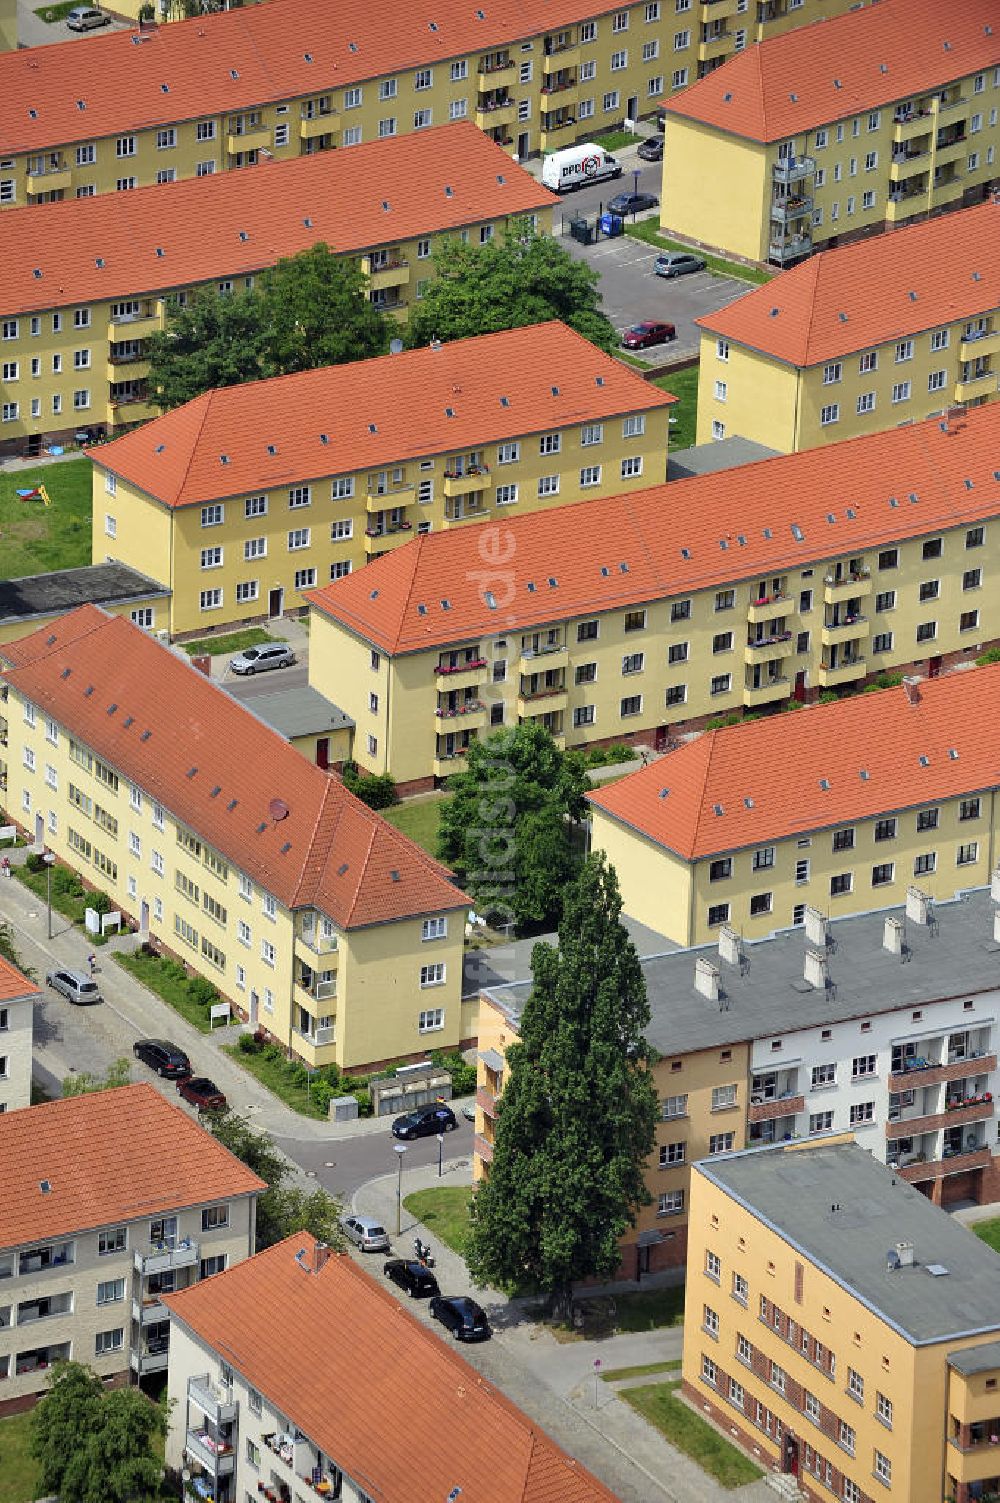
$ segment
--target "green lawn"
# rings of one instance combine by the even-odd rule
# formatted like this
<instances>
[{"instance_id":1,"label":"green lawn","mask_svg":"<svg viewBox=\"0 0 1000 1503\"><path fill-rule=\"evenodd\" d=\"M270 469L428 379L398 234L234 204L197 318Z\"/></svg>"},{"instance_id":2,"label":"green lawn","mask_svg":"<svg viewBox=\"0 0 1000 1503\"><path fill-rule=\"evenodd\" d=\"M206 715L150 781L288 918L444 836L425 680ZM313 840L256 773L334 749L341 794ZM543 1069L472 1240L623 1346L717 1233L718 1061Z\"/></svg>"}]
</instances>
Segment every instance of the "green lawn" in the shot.
<instances>
[{"instance_id":1,"label":"green lawn","mask_svg":"<svg viewBox=\"0 0 1000 1503\"><path fill-rule=\"evenodd\" d=\"M436 857L436 844L441 812L446 794L434 797L423 797L398 804L382 811L388 821L423 848L432 856Z\"/></svg>"},{"instance_id":2,"label":"green lawn","mask_svg":"<svg viewBox=\"0 0 1000 1503\"><path fill-rule=\"evenodd\" d=\"M86 565L91 562L91 466L88 459L80 459L7 473L0 473L0 578L11 578ZM46 506L39 500L21 501L16 494L16 489L30 489L45 484L52 505Z\"/></svg>"},{"instance_id":3,"label":"green lawn","mask_svg":"<svg viewBox=\"0 0 1000 1503\"><path fill-rule=\"evenodd\" d=\"M677 397L677 402L670 410L669 417L674 421L670 428L670 450L684 449L694 445L696 441L699 365L696 364L656 378L650 383Z\"/></svg>"},{"instance_id":4,"label":"green lawn","mask_svg":"<svg viewBox=\"0 0 1000 1503\"><path fill-rule=\"evenodd\" d=\"M452 1186L440 1186L415 1192L404 1199L405 1206L429 1231L454 1251L464 1256L469 1226L469 1216L472 1194L468 1187Z\"/></svg>"},{"instance_id":5,"label":"green lawn","mask_svg":"<svg viewBox=\"0 0 1000 1503\"><path fill-rule=\"evenodd\" d=\"M85 922L85 911L92 899L89 894L76 895L71 891L63 890L63 884L73 882L75 874L61 863L55 862L52 871L51 894L52 908L82 928ZM14 877L30 889L43 903L47 903L49 882L47 872L30 872L25 865L11 866ZM87 942L97 947L107 944L107 936L99 934L86 934Z\"/></svg>"},{"instance_id":6,"label":"green lawn","mask_svg":"<svg viewBox=\"0 0 1000 1503\"><path fill-rule=\"evenodd\" d=\"M283 638L277 638L261 627L251 627L240 631L181 644L184 651L193 656L206 654L211 655L236 654L250 647L274 641L283 641Z\"/></svg>"},{"instance_id":7,"label":"green lawn","mask_svg":"<svg viewBox=\"0 0 1000 1503\"><path fill-rule=\"evenodd\" d=\"M619 1332L638 1332L656 1328L677 1326L683 1324L684 1304L684 1286L676 1286L614 1295L616 1308L615 1329Z\"/></svg>"},{"instance_id":8,"label":"green lawn","mask_svg":"<svg viewBox=\"0 0 1000 1503\"><path fill-rule=\"evenodd\" d=\"M678 1383L663 1383L622 1390L619 1396L628 1403L662 1434L675 1447L694 1461L725 1488L732 1489L756 1481L763 1476L763 1472L675 1395Z\"/></svg>"},{"instance_id":9,"label":"green lawn","mask_svg":"<svg viewBox=\"0 0 1000 1503\"><path fill-rule=\"evenodd\" d=\"M991 1219L972 1223L971 1230L982 1240L995 1251L1000 1253L1000 1219Z\"/></svg>"},{"instance_id":10,"label":"green lawn","mask_svg":"<svg viewBox=\"0 0 1000 1503\"><path fill-rule=\"evenodd\" d=\"M319 1120L328 1120L328 1112L320 1110L315 1104L305 1086L299 1085L288 1078L287 1060L270 1060L260 1053L245 1053L235 1045L222 1045L223 1050L238 1064L251 1073L271 1092L299 1114Z\"/></svg>"},{"instance_id":11,"label":"green lawn","mask_svg":"<svg viewBox=\"0 0 1000 1503\"><path fill-rule=\"evenodd\" d=\"M706 262L707 268L715 274L728 276L756 284L763 284L772 280L774 273L709 254L702 250L669 238L661 234L657 219L653 218L625 224L625 233L648 243L659 249L686 252L693 252Z\"/></svg>"},{"instance_id":12,"label":"green lawn","mask_svg":"<svg viewBox=\"0 0 1000 1503\"><path fill-rule=\"evenodd\" d=\"M38 1484L38 1468L29 1451L31 1411L0 1420L0 1503L31 1503L42 1493Z\"/></svg>"},{"instance_id":13,"label":"green lawn","mask_svg":"<svg viewBox=\"0 0 1000 1503\"><path fill-rule=\"evenodd\" d=\"M192 997L189 990L190 979L176 974L173 963L140 951L114 954L113 959L204 1034L210 1032L210 1019L207 1006Z\"/></svg>"},{"instance_id":14,"label":"green lawn","mask_svg":"<svg viewBox=\"0 0 1000 1503\"><path fill-rule=\"evenodd\" d=\"M80 1L78 0L57 0L57 2L34 10L34 14L45 22L50 23L64 20Z\"/></svg>"},{"instance_id":15,"label":"green lawn","mask_svg":"<svg viewBox=\"0 0 1000 1503\"><path fill-rule=\"evenodd\" d=\"M680 1358L650 1364L630 1366L601 1371L600 1376L604 1382L615 1382L631 1378L679 1370L682 1364Z\"/></svg>"},{"instance_id":16,"label":"green lawn","mask_svg":"<svg viewBox=\"0 0 1000 1503\"><path fill-rule=\"evenodd\" d=\"M642 138L633 132L620 129L613 129L594 136L593 140L607 151L612 152L636 144Z\"/></svg>"}]
</instances>

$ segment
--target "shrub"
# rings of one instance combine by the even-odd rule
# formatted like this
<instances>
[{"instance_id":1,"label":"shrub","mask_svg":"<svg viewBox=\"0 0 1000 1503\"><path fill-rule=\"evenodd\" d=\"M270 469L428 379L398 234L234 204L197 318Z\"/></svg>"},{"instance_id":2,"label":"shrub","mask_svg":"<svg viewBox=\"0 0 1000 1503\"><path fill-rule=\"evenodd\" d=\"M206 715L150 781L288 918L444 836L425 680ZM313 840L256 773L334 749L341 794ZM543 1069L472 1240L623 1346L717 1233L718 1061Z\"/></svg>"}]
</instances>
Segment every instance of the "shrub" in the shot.
<instances>
[{"instance_id":1,"label":"shrub","mask_svg":"<svg viewBox=\"0 0 1000 1503\"><path fill-rule=\"evenodd\" d=\"M324 1115L328 1115L330 1102L334 1095L334 1091L328 1082L320 1078L315 1078L311 1087L311 1098L314 1104Z\"/></svg>"},{"instance_id":2,"label":"shrub","mask_svg":"<svg viewBox=\"0 0 1000 1503\"><path fill-rule=\"evenodd\" d=\"M69 868L57 864L53 869L52 882L53 892L62 896L71 897L82 897L84 891L78 875Z\"/></svg>"},{"instance_id":3,"label":"shrub","mask_svg":"<svg viewBox=\"0 0 1000 1503\"><path fill-rule=\"evenodd\" d=\"M372 1113L372 1101L370 1092L364 1088L358 1088L349 1093L354 1095L358 1103L360 1116L370 1116Z\"/></svg>"},{"instance_id":4,"label":"shrub","mask_svg":"<svg viewBox=\"0 0 1000 1503\"><path fill-rule=\"evenodd\" d=\"M377 775L362 774L356 763L349 761L344 764L343 779L345 786L372 809L378 810L397 804L399 800L395 781L389 774Z\"/></svg>"},{"instance_id":5,"label":"shrub","mask_svg":"<svg viewBox=\"0 0 1000 1503\"><path fill-rule=\"evenodd\" d=\"M331 1088L334 1094L339 1093L342 1084L340 1069L334 1062L323 1067L321 1077Z\"/></svg>"},{"instance_id":6,"label":"shrub","mask_svg":"<svg viewBox=\"0 0 1000 1503\"><path fill-rule=\"evenodd\" d=\"M180 982L187 981L187 972L181 963L169 957L161 960L161 974L165 979Z\"/></svg>"},{"instance_id":7,"label":"shrub","mask_svg":"<svg viewBox=\"0 0 1000 1503\"><path fill-rule=\"evenodd\" d=\"M987 650L975 659L976 664L980 666L988 665L993 663L1000 662L1000 647L994 647Z\"/></svg>"},{"instance_id":8,"label":"shrub","mask_svg":"<svg viewBox=\"0 0 1000 1503\"><path fill-rule=\"evenodd\" d=\"M738 724L741 718L739 714L735 712L711 718L707 723L707 729L711 730L729 727Z\"/></svg>"},{"instance_id":9,"label":"shrub","mask_svg":"<svg viewBox=\"0 0 1000 1503\"><path fill-rule=\"evenodd\" d=\"M87 906L97 913L103 915L113 911L114 905L109 895L101 891L91 892L87 900Z\"/></svg>"},{"instance_id":10,"label":"shrub","mask_svg":"<svg viewBox=\"0 0 1000 1503\"><path fill-rule=\"evenodd\" d=\"M821 692L818 698L819 704L827 704L835 702L841 697L835 690L828 689Z\"/></svg>"},{"instance_id":11,"label":"shrub","mask_svg":"<svg viewBox=\"0 0 1000 1503\"><path fill-rule=\"evenodd\" d=\"M218 999L219 994L215 986L205 978L200 976L195 976L189 980L188 985L189 996L198 1005L209 1007Z\"/></svg>"},{"instance_id":12,"label":"shrub","mask_svg":"<svg viewBox=\"0 0 1000 1503\"><path fill-rule=\"evenodd\" d=\"M459 1097L470 1094L476 1089L477 1072L475 1066L467 1064L460 1054L454 1051L446 1053L442 1051L434 1051L431 1057L433 1063L447 1070L451 1075L453 1094Z\"/></svg>"},{"instance_id":13,"label":"shrub","mask_svg":"<svg viewBox=\"0 0 1000 1503\"><path fill-rule=\"evenodd\" d=\"M239 1036L237 1046L240 1051L245 1054L255 1054L259 1052L260 1046L253 1034L245 1033Z\"/></svg>"},{"instance_id":14,"label":"shrub","mask_svg":"<svg viewBox=\"0 0 1000 1503\"><path fill-rule=\"evenodd\" d=\"M44 873L47 864L40 853L29 853L26 859L25 865L28 872L34 874Z\"/></svg>"},{"instance_id":15,"label":"shrub","mask_svg":"<svg viewBox=\"0 0 1000 1503\"><path fill-rule=\"evenodd\" d=\"M288 1074L288 1078L290 1083L298 1087L303 1088L307 1085L309 1078L309 1073L306 1067L303 1063L289 1063Z\"/></svg>"},{"instance_id":16,"label":"shrub","mask_svg":"<svg viewBox=\"0 0 1000 1503\"><path fill-rule=\"evenodd\" d=\"M285 1058L285 1053L281 1046L275 1043L269 1043L264 1045L262 1052L265 1059L271 1062L279 1061Z\"/></svg>"}]
</instances>

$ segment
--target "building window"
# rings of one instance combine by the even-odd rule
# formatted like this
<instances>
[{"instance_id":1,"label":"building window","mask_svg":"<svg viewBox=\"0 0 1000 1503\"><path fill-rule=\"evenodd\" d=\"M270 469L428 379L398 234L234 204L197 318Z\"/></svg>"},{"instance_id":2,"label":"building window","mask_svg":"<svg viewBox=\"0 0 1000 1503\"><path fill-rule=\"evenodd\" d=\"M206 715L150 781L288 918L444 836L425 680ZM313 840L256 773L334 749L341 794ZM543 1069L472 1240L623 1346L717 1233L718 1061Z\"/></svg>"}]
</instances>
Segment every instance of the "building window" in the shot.
<instances>
[{"instance_id":1,"label":"building window","mask_svg":"<svg viewBox=\"0 0 1000 1503\"><path fill-rule=\"evenodd\" d=\"M875 1102L865 1102L851 1105L850 1110L850 1122L852 1126L869 1124L874 1121Z\"/></svg>"},{"instance_id":2,"label":"building window","mask_svg":"<svg viewBox=\"0 0 1000 1503\"><path fill-rule=\"evenodd\" d=\"M686 1161L686 1144L682 1141L659 1146L659 1164L661 1168L682 1164Z\"/></svg>"},{"instance_id":3,"label":"building window","mask_svg":"<svg viewBox=\"0 0 1000 1503\"><path fill-rule=\"evenodd\" d=\"M444 1027L445 1013L443 1008L421 1010L418 1019L418 1032L423 1033L442 1030Z\"/></svg>"},{"instance_id":4,"label":"building window","mask_svg":"<svg viewBox=\"0 0 1000 1503\"><path fill-rule=\"evenodd\" d=\"M703 1330L713 1339L718 1340L719 1334L719 1318L717 1313L710 1306L706 1305L703 1308Z\"/></svg>"},{"instance_id":5,"label":"building window","mask_svg":"<svg viewBox=\"0 0 1000 1503\"><path fill-rule=\"evenodd\" d=\"M661 1103L661 1115L664 1120L668 1120L687 1116L688 1096L684 1094L665 1097Z\"/></svg>"},{"instance_id":6,"label":"building window","mask_svg":"<svg viewBox=\"0 0 1000 1503\"><path fill-rule=\"evenodd\" d=\"M878 864L872 867L871 884L874 887L891 884L894 879L894 862Z\"/></svg>"},{"instance_id":7,"label":"building window","mask_svg":"<svg viewBox=\"0 0 1000 1503\"><path fill-rule=\"evenodd\" d=\"M831 896L835 896L848 894L852 891L853 881L853 874L849 872L832 876L830 880L830 892Z\"/></svg>"},{"instance_id":8,"label":"building window","mask_svg":"<svg viewBox=\"0 0 1000 1503\"><path fill-rule=\"evenodd\" d=\"M735 1083L712 1088L711 1107L712 1111L728 1109L737 1105L737 1086Z\"/></svg>"},{"instance_id":9,"label":"building window","mask_svg":"<svg viewBox=\"0 0 1000 1503\"><path fill-rule=\"evenodd\" d=\"M839 404L833 403L821 407L820 415L821 425L826 426L832 425L839 421L840 411Z\"/></svg>"},{"instance_id":10,"label":"building window","mask_svg":"<svg viewBox=\"0 0 1000 1503\"><path fill-rule=\"evenodd\" d=\"M772 912L774 895L770 892L752 895L750 902L750 917L766 916Z\"/></svg>"},{"instance_id":11,"label":"building window","mask_svg":"<svg viewBox=\"0 0 1000 1503\"><path fill-rule=\"evenodd\" d=\"M684 1190L671 1190L658 1195L657 1214L661 1216L674 1215L682 1213L684 1208Z\"/></svg>"},{"instance_id":12,"label":"building window","mask_svg":"<svg viewBox=\"0 0 1000 1503\"><path fill-rule=\"evenodd\" d=\"M893 1420L893 1406L892 1401L879 1391L876 1397L876 1410L877 1418L886 1426L891 1429Z\"/></svg>"},{"instance_id":13,"label":"building window","mask_svg":"<svg viewBox=\"0 0 1000 1503\"><path fill-rule=\"evenodd\" d=\"M727 1132L726 1133L710 1135L709 1144L709 1154L713 1155L732 1151L735 1143L735 1132Z\"/></svg>"},{"instance_id":14,"label":"building window","mask_svg":"<svg viewBox=\"0 0 1000 1503\"><path fill-rule=\"evenodd\" d=\"M201 1223L201 1228L203 1232L227 1228L229 1224L229 1204L220 1204L213 1206L207 1207L202 1210Z\"/></svg>"},{"instance_id":15,"label":"building window","mask_svg":"<svg viewBox=\"0 0 1000 1503\"><path fill-rule=\"evenodd\" d=\"M95 1339L95 1353L98 1357L123 1350L124 1344L124 1331L122 1327L97 1333Z\"/></svg>"}]
</instances>

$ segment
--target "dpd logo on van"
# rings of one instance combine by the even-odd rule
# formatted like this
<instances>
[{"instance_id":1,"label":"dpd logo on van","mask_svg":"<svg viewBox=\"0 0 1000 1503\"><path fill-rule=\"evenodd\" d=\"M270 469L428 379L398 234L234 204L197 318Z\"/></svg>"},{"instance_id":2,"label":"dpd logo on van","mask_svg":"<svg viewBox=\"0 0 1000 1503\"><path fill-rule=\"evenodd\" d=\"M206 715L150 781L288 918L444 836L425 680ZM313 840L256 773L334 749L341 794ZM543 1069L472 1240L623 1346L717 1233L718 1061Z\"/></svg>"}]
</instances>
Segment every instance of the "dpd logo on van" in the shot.
<instances>
[{"instance_id":1,"label":"dpd logo on van","mask_svg":"<svg viewBox=\"0 0 1000 1503\"><path fill-rule=\"evenodd\" d=\"M581 165L584 174L588 176L593 176L599 171L601 164L600 158L596 156L591 156L584 159Z\"/></svg>"}]
</instances>

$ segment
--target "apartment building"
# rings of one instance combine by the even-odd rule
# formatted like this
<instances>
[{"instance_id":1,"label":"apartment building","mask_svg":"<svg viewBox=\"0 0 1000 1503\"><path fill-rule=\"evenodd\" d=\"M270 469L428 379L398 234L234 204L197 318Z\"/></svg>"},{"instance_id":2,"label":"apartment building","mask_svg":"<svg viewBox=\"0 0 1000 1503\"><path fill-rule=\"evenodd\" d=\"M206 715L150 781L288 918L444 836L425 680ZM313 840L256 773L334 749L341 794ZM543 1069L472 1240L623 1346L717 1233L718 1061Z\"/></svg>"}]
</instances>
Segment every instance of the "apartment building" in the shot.
<instances>
[{"instance_id":1,"label":"apartment building","mask_svg":"<svg viewBox=\"0 0 1000 1503\"><path fill-rule=\"evenodd\" d=\"M168 1393L172 1406L166 1453L167 1464L191 1470L197 1495L205 1487L216 1503L237 1503L266 1492L301 1503L317 1494L353 1503L403 1503L419 1499L488 1498L493 1503L527 1503L545 1496L567 1503L615 1503L612 1494L513 1404L484 1381L460 1354L402 1307L394 1295L346 1254L334 1254L303 1231L200 1288L183 1291L168 1300L172 1327ZM448 1444L441 1445L441 1416L447 1416Z\"/></svg>"},{"instance_id":2,"label":"apartment building","mask_svg":"<svg viewBox=\"0 0 1000 1503\"><path fill-rule=\"evenodd\" d=\"M102 197L49 206L43 219L20 210L0 218L0 454L40 451L43 436L100 435L154 415L143 341L165 325L168 306L183 304L192 288L207 287L226 293L252 286L256 274L320 242L358 263L369 282L371 302L403 319L432 276L434 251L443 236L456 235L478 244L503 235L510 218L527 217L547 232L555 198L470 124L459 124L359 149L357 154L327 153L284 164L261 164L251 173L203 176L163 189L139 188L123 197Z\"/></svg>"},{"instance_id":3,"label":"apartment building","mask_svg":"<svg viewBox=\"0 0 1000 1503\"><path fill-rule=\"evenodd\" d=\"M23 1408L46 1389L48 1369L61 1359L83 1362L111 1385L166 1371L170 1337L168 1313L160 1296L196 1283L253 1255L256 1197L267 1186L183 1111L145 1083L48 1103L0 1115L0 1413Z\"/></svg>"},{"instance_id":4,"label":"apartment building","mask_svg":"<svg viewBox=\"0 0 1000 1503\"><path fill-rule=\"evenodd\" d=\"M561 509L493 523L473 533L424 536L354 575L312 593L312 683L356 720L358 762L416 788L461 769L470 739L494 727L537 718L567 747L626 741L666 745L669 735L734 711L778 706L916 664L932 674L1000 635L987 590L990 551L1000 547L996 458L1000 407L990 404L955 421L925 423L843 443L835 465L818 449L678 481L634 495L576 503L571 518ZM448 724L455 708L465 717L459 726Z\"/></svg>"},{"instance_id":5,"label":"apartment building","mask_svg":"<svg viewBox=\"0 0 1000 1503\"><path fill-rule=\"evenodd\" d=\"M111 444L94 448L93 554L154 568L170 590L169 630L174 636L264 619L305 607L303 592L339 578L414 537L666 479L669 408L675 400L562 324L549 323L210 392Z\"/></svg>"},{"instance_id":6,"label":"apartment building","mask_svg":"<svg viewBox=\"0 0 1000 1503\"><path fill-rule=\"evenodd\" d=\"M474 1035L473 1007L460 1002L465 899L443 868L228 694L133 624L88 605L52 626L0 649L4 669L8 816L92 884L108 893L146 941L211 980L238 1015L264 1030L311 1067L331 1063L354 1070L459 1045Z\"/></svg>"},{"instance_id":7,"label":"apartment building","mask_svg":"<svg viewBox=\"0 0 1000 1503\"><path fill-rule=\"evenodd\" d=\"M590 795L592 839L618 871L625 912L681 944L708 943L725 925L752 939L802 920L807 905L833 914L901 903L914 883L935 900L988 883L1000 834L993 800L1000 781L994 771L988 726L1000 707L1000 667L918 681L783 716L709 732L625 779Z\"/></svg>"},{"instance_id":8,"label":"apartment building","mask_svg":"<svg viewBox=\"0 0 1000 1503\"><path fill-rule=\"evenodd\" d=\"M908 226L891 235L822 252L717 313L702 316L697 437L701 444L738 434L787 453L938 416L954 406L975 407L996 398L1000 365L1000 204L1000 200Z\"/></svg>"},{"instance_id":9,"label":"apartment building","mask_svg":"<svg viewBox=\"0 0 1000 1503\"><path fill-rule=\"evenodd\" d=\"M999 1483L995 1441L1000 1352L997 1317L1000 1265L990 1248L865 1153L859 1144L842 1141L743 1153L696 1165L693 1174L683 1373L684 1392L769 1471L781 1472L813 1503L834 1497L860 1503L897 1496L919 1503L964 1502L992 1495Z\"/></svg>"},{"instance_id":10,"label":"apartment building","mask_svg":"<svg viewBox=\"0 0 1000 1503\"><path fill-rule=\"evenodd\" d=\"M42 999L38 987L5 958L0 956L0 1066L0 1114L28 1106L31 1098L33 1027L34 1004Z\"/></svg>"},{"instance_id":11,"label":"apartment building","mask_svg":"<svg viewBox=\"0 0 1000 1503\"><path fill-rule=\"evenodd\" d=\"M691 1164L737 1149L852 1132L867 1151L938 1204L992 1203L1000 1191L996 1107L1000 1082L997 1064L998 990L993 948L1000 890L975 890L939 904L910 898L904 905L839 917L808 908L800 922L750 942L729 925L721 930L715 945L669 950L649 939L641 963L652 1015L645 1034L658 1059L652 1069L662 1108L656 1147L645 1169L650 1202L622 1243L621 1278L683 1264L687 1245ZM488 986L481 993L474 1172L477 1180L490 1171L510 1044L517 1040L530 982Z\"/></svg>"},{"instance_id":12,"label":"apartment building","mask_svg":"<svg viewBox=\"0 0 1000 1503\"><path fill-rule=\"evenodd\" d=\"M17 9L16 0L0 0L0 51L14 50L18 47L17 24Z\"/></svg>"},{"instance_id":13,"label":"apartment building","mask_svg":"<svg viewBox=\"0 0 1000 1503\"><path fill-rule=\"evenodd\" d=\"M996 155L1000 137L1000 33L992 0L966 0L959 6L942 7L933 0L880 0L879 4L768 41L742 54L665 106L669 117L663 164L662 224L669 233L750 261L784 267L826 248L985 199L1000 179ZM705 194L705 181L725 183L725 192Z\"/></svg>"},{"instance_id":14,"label":"apartment building","mask_svg":"<svg viewBox=\"0 0 1000 1503\"><path fill-rule=\"evenodd\" d=\"M143 186L252 165L263 157L285 159L407 135L451 121L467 120L519 159L556 149L654 111L665 92L679 90L758 37L846 10L851 0L764 0L752 9L748 0L695 0L678 10L667 0L644 0L604 10L590 0L575 0L555 17L541 0L507 0L483 15L448 0L429 8L411 7L391 19L357 0L339 7L335 37L324 0L280 0L280 4L201 16L153 31L111 34L90 40L84 88L77 45L63 42L27 56L0 57L0 208L115 191L131 181Z\"/></svg>"},{"instance_id":15,"label":"apartment building","mask_svg":"<svg viewBox=\"0 0 1000 1503\"><path fill-rule=\"evenodd\" d=\"M144 573L118 563L105 563L29 576L0 580L0 644L13 640L52 622L60 615L85 603L100 605L110 613L127 615L134 624L155 632L166 631L168 624L169 592ZM58 506L58 483L49 482L57 492Z\"/></svg>"}]
</instances>

